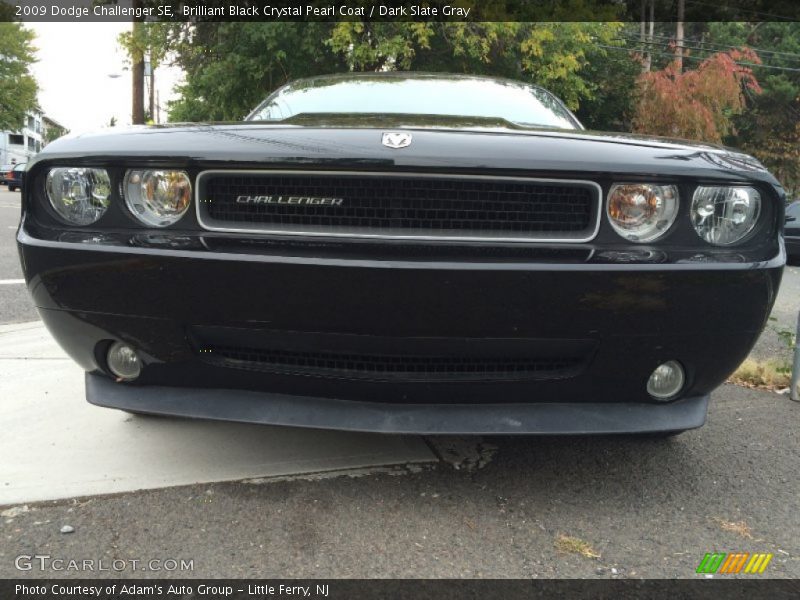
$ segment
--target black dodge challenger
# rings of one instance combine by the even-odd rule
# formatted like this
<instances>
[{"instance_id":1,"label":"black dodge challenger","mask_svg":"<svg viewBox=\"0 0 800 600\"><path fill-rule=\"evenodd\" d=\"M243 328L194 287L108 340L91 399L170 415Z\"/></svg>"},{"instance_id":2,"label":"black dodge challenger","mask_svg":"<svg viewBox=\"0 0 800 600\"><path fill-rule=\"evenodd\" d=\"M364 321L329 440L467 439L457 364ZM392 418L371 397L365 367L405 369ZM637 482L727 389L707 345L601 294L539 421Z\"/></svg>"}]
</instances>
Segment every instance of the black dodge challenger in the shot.
<instances>
[{"instance_id":1,"label":"black dodge challenger","mask_svg":"<svg viewBox=\"0 0 800 600\"><path fill-rule=\"evenodd\" d=\"M85 372L88 402L127 411L282 425L396 433L571 434L651 432L669 434L703 425L710 394L744 360L764 326L779 287L785 259L783 232L785 195L779 183L754 158L725 148L586 130L558 98L541 88L508 80L448 75L374 74L319 77L289 84L270 96L242 122L141 127L63 138L49 145L28 165L17 241L28 287L48 329Z\"/></svg>"}]
</instances>

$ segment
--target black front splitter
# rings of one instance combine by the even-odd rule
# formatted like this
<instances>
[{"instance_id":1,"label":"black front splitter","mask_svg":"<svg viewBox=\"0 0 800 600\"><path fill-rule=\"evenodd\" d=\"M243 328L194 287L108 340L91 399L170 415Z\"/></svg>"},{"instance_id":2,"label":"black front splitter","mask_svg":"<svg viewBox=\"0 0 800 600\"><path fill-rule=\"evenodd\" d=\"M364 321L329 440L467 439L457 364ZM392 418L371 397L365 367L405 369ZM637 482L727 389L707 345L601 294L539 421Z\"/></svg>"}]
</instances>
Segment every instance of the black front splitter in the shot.
<instances>
[{"instance_id":1,"label":"black front splitter","mask_svg":"<svg viewBox=\"0 0 800 600\"><path fill-rule=\"evenodd\" d=\"M86 400L95 405L137 412L193 418L285 426L367 432L428 435L503 435L526 434L560 435L664 432L697 428L705 423L709 396L697 396L663 404L611 402L599 403L429 404L392 404L295 396L241 390L129 385L116 383L105 376L86 373Z\"/></svg>"}]
</instances>

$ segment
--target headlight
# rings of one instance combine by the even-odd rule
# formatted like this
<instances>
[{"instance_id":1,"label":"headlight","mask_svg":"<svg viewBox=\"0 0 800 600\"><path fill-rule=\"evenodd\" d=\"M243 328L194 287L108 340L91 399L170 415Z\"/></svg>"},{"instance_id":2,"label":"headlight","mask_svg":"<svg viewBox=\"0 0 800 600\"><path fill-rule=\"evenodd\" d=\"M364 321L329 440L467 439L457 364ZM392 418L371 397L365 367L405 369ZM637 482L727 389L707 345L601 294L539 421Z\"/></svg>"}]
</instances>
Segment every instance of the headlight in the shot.
<instances>
[{"instance_id":1,"label":"headlight","mask_svg":"<svg viewBox=\"0 0 800 600\"><path fill-rule=\"evenodd\" d=\"M678 188L672 185L663 185L632 183L630 184L616 184L612 186L608 196L607 213L610 223L616 232L626 239L636 242L650 242L661 236L670 228L676 217L678 209Z\"/></svg>"},{"instance_id":2,"label":"headlight","mask_svg":"<svg viewBox=\"0 0 800 600\"><path fill-rule=\"evenodd\" d=\"M191 202L191 182L186 172L175 170L132 170L127 172L124 183L124 194L126 203L131 213L145 225L156 227L166 227L176 222L185 214Z\"/></svg>"},{"instance_id":3,"label":"headlight","mask_svg":"<svg viewBox=\"0 0 800 600\"><path fill-rule=\"evenodd\" d=\"M105 169L85 168L54 168L49 171L46 180L46 192L51 205L58 215L70 224L79 225L90 225L102 217L109 205L109 199L111 188L109 175Z\"/></svg>"},{"instance_id":4,"label":"headlight","mask_svg":"<svg viewBox=\"0 0 800 600\"><path fill-rule=\"evenodd\" d=\"M694 193L690 212L693 225L699 236L707 242L717 245L729 245L741 240L755 228L761 209L761 200L759 192L752 187L736 186L699 186Z\"/></svg>"}]
</instances>

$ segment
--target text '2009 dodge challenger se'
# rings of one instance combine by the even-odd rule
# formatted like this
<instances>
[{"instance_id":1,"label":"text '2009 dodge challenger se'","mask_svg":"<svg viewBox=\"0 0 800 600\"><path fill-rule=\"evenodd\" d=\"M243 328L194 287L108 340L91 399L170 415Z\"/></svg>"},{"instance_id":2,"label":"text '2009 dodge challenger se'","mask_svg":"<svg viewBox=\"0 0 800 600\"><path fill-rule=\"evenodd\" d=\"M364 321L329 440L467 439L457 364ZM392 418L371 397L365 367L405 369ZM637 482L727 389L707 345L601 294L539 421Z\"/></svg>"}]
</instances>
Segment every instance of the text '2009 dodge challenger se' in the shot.
<instances>
[{"instance_id":1,"label":"text '2009 dodge challenger se'","mask_svg":"<svg viewBox=\"0 0 800 600\"><path fill-rule=\"evenodd\" d=\"M90 403L137 412L284 425L398 433L672 433L704 424L709 395L743 361L763 328L778 290L785 258L782 236L784 193L778 182L753 158L725 148L585 130L558 99L542 88L506 80L448 75L374 74L321 77L291 83L270 96L243 122L142 127L64 138L49 145L28 165L18 245L29 290L49 331L86 372L86 393Z\"/></svg>"}]
</instances>

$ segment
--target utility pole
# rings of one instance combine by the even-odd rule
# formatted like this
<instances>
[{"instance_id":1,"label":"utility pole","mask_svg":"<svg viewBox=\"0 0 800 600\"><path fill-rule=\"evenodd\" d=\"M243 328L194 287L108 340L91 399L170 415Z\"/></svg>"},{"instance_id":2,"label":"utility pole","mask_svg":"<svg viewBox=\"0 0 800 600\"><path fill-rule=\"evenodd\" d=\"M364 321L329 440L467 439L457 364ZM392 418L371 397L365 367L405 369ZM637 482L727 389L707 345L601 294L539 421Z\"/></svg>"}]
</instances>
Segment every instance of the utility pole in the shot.
<instances>
[{"instance_id":1,"label":"utility pole","mask_svg":"<svg viewBox=\"0 0 800 600\"><path fill-rule=\"evenodd\" d=\"M156 118L155 111L155 97L154 74L154 66L151 53L150 57L149 66L149 115L151 121L155 122Z\"/></svg>"},{"instance_id":2,"label":"utility pole","mask_svg":"<svg viewBox=\"0 0 800 600\"><path fill-rule=\"evenodd\" d=\"M641 0L641 11L640 38L642 45L642 73L650 72L652 65L652 45L654 37L654 0ZM648 7L649 9L649 17L648 14Z\"/></svg>"},{"instance_id":3,"label":"utility pole","mask_svg":"<svg viewBox=\"0 0 800 600\"><path fill-rule=\"evenodd\" d=\"M676 29L676 43L675 54L676 58L675 62L678 73L682 72L683 60L684 23L685 15L685 0L678 0L678 11Z\"/></svg>"},{"instance_id":4,"label":"utility pole","mask_svg":"<svg viewBox=\"0 0 800 600\"><path fill-rule=\"evenodd\" d=\"M132 124L144 124L144 56L142 51L135 46L142 37L141 32L143 25L143 17L138 18L134 17L133 24L133 43L134 47L132 53ZM136 14L141 7L141 0L133 0L133 7Z\"/></svg>"}]
</instances>

